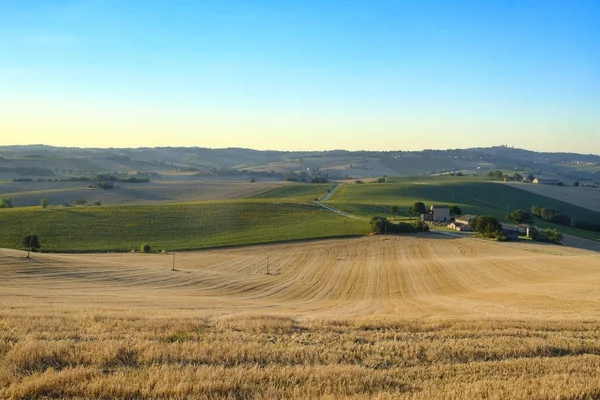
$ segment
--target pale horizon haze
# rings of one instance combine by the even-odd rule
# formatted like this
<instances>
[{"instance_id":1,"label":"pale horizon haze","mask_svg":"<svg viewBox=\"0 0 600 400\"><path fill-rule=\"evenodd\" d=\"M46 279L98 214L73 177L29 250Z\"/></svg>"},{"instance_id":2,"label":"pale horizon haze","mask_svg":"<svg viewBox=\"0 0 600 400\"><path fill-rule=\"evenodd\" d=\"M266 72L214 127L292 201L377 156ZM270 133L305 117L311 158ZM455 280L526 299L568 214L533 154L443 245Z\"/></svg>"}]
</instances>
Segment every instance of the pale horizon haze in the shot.
<instances>
[{"instance_id":1,"label":"pale horizon haze","mask_svg":"<svg viewBox=\"0 0 600 400\"><path fill-rule=\"evenodd\" d=\"M483 147L502 144L539 151L600 153L600 2L592 0L502 1L441 0L409 1L240 1L176 1L162 2L99 0L4 0L0 4L0 145L27 144L85 147L146 147L163 146L236 147L278 150L409 150Z\"/></svg>"}]
</instances>

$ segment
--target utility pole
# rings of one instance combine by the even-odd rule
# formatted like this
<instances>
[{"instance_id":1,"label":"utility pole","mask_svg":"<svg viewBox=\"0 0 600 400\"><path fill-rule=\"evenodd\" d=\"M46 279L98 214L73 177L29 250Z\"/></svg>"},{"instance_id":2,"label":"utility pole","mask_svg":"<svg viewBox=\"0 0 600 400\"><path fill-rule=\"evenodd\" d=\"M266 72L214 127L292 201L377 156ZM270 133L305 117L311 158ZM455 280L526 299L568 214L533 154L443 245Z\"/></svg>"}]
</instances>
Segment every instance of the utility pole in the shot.
<instances>
[{"instance_id":1,"label":"utility pole","mask_svg":"<svg viewBox=\"0 0 600 400\"><path fill-rule=\"evenodd\" d=\"M266 273L268 276L269 272L269 259L270 255L268 253L267 257L266 268Z\"/></svg>"},{"instance_id":2,"label":"utility pole","mask_svg":"<svg viewBox=\"0 0 600 400\"><path fill-rule=\"evenodd\" d=\"M172 271L175 271L175 252L173 252L172 255Z\"/></svg>"}]
</instances>

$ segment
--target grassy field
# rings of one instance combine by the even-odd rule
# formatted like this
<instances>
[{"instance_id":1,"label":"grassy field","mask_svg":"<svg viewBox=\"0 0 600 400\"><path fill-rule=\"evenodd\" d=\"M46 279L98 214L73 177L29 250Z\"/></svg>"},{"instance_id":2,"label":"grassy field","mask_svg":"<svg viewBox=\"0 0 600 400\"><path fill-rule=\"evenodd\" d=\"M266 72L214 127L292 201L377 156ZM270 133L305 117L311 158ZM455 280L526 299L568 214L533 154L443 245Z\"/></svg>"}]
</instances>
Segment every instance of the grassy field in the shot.
<instances>
[{"instance_id":1,"label":"grassy field","mask_svg":"<svg viewBox=\"0 0 600 400\"><path fill-rule=\"evenodd\" d=\"M506 222L507 210L523 209L529 211L532 205L559 209L574 219L600 222L600 213L595 211L539 194L521 190L512 185L505 185L474 178L453 177L413 178L404 179L397 178L383 184L347 184L340 187L328 200L328 204L347 212L365 216L383 213L395 204L402 213L416 201L423 201L426 205L439 204L457 204L464 213L479 215L491 214ZM556 227L563 232L594 239L600 239L600 234L551 224L538 219L535 224L544 227Z\"/></svg>"},{"instance_id":2,"label":"grassy field","mask_svg":"<svg viewBox=\"0 0 600 400\"><path fill-rule=\"evenodd\" d=\"M87 190L88 182L10 182L0 183L0 197L9 197L13 199L13 203L18 207L40 205L41 198L46 198L51 204L60 205L82 198L91 203L98 201L105 205L120 205L163 204L210 200L219 200L249 197L255 194L279 187L281 183L258 182L254 183L235 181L203 181L193 179L163 180L158 180L147 183L139 184L116 183L117 188L110 190Z\"/></svg>"},{"instance_id":3,"label":"grassy field","mask_svg":"<svg viewBox=\"0 0 600 400\"><path fill-rule=\"evenodd\" d=\"M289 398L410 399L596 399L600 394L600 311L597 288L600 283L600 260L596 254L564 247L531 243L506 245L467 239L455 239L431 234L412 237L371 237L179 253L176 271L171 271L171 257L158 254L37 254L29 261L20 252L0 249L3 262L0 271L0 398L27 399L61 398L68 399L198 398L259 399ZM264 273L269 258L271 274Z\"/></svg>"},{"instance_id":4,"label":"grassy field","mask_svg":"<svg viewBox=\"0 0 600 400\"><path fill-rule=\"evenodd\" d=\"M320 199L327 194L328 189L330 189L335 186L334 182L329 184L294 184L282 186L272 189L250 196L252 198L263 198L284 199L293 200L301 202L312 202L315 198Z\"/></svg>"},{"instance_id":5,"label":"grassy field","mask_svg":"<svg viewBox=\"0 0 600 400\"><path fill-rule=\"evenodd\" d=\"M223 200L225 201L166 205L91 207L52 207L45 209L34 207L7 209L0 210L0 247L14 248L26 234L33 233L39 235L44 251L127 251L138 248L143 243L148 243L156 250L177 250L318 238L341 236L364 235L368 229L366 222L347 219L314 206L258 200Z\"/></svg>"}]
</instances>

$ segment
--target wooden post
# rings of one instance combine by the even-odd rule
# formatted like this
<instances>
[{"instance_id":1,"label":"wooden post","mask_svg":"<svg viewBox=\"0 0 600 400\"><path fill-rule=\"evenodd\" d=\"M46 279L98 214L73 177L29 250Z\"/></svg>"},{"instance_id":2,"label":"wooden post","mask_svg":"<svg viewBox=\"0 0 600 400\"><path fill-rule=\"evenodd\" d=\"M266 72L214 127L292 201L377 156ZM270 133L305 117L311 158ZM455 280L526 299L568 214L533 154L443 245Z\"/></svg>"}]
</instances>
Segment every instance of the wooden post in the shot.
<instances>
[{"instance_id":1,"label":"wooden post","mask_svg":"<svg viewBox=\"0 0 600 400\"><path fill-rule=\"evenodd\" d=\"M172 261L172 271L175 271L175 252L173 252L172 255L173 256Z\"/></svg>"},{"instance_id":2,"label":"wooden post","mask_svg":"<svg viewBox=\"0 0 600 400\"><path fill-rule=\"evenodd\" d=\"M269 273L269 259L270 255L267 255L266 271L267 276Z\"/></svg>"}]
</instances>

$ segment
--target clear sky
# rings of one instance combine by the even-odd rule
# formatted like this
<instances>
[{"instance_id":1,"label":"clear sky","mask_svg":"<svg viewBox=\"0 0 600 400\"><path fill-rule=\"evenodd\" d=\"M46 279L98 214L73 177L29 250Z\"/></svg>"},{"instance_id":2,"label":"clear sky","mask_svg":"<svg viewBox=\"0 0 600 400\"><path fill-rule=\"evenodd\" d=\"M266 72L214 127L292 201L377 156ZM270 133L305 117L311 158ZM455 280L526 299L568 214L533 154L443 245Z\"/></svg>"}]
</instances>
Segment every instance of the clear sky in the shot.
<instances>
[{"instance_id":1,"label":"clear sky","mask_svg":"<svg viewBox=\"0 0 600 400\"><path fill-rule=\"evenodd\" d=\"M363 149L408 150L428 148L461 148L504 144L541 151L571 151L600 154L600 0L529 1L525 0L362 1L342 0L216 0L212 1L70 0L0 0L0 145L37 143L89 147L187 146L216 147L246 147L262 149Z\"/></svg>"}]
</instances>

